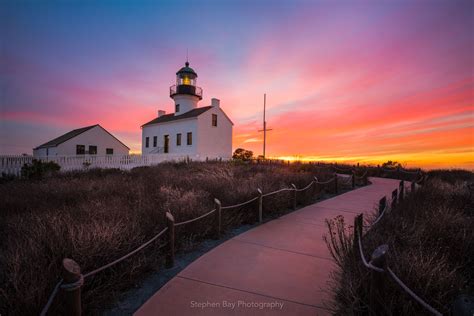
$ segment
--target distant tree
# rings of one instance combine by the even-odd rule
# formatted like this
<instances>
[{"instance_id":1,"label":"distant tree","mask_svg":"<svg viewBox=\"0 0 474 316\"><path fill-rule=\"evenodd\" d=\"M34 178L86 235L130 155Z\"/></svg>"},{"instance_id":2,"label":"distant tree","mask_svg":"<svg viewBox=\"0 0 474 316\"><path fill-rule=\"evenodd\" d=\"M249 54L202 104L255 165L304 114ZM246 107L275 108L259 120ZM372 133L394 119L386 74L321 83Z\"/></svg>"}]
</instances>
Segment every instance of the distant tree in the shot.
<instances>
[{"instance_id":1,"label":"distant tree","mask_svg":"<svg viewBox=\"0 0 474 316\"><path fill-rule=\"evenodd\" d=\"M392 161L390 160L382 164L382 167L387 168L393 168L402 167L402 166L399 162L395 161Z\"/></svg>"},{"instance_id":2,"label":"distant tree","mask_svg":"<svg viewBox=\"0 0 474 316\"><path fill-rule=\"evenodd\" d=\"M253 157L253 153L252 151L241 148L237 148L234 152L232 158L237 160L246 161L250 161Z\"/></svg>"}]
</instances>

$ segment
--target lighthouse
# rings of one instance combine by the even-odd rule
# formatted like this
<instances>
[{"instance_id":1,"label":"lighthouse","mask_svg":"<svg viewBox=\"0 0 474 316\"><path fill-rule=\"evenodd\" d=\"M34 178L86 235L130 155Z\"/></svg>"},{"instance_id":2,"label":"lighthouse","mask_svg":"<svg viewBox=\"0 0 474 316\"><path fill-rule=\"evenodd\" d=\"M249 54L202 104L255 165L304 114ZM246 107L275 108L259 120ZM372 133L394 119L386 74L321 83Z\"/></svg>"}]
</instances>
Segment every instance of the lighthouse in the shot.
<instances>
[{"instance_id":1,"label":"lighthouse","mask_svg":"<svg viewBox=\"0 0 474 316\"><path fill-rule=\"evenodd\" d=\"M198 76L196 72L189 66L189 62L186 60L185 66L178 70L176 74L176 84L170 87L170 97L174 100L175 106L175 111L174 115L180 115L185 113L198 107L198 102L202 99L203 93L202 89L196 85Z\"/></svg>"},{"instance_id":2,"label":"lighthouse","mask_svg":"<svg viewBox=\"0 0 474 316\"><path fill-rule=\"evenodd\" d=\"M198 103L203 99L203 90L197 86L197 74L190 66L187 60L185 66L176 71L176 83L170 87L169 96L174 100L174 112L168 114L160 108L157 112L157 117L142 125L142 155L153 155L154 161L177 160L188 158L195 160L220 159L230 159L232 155L232 134L233 124L222 108L219 99L212 98L209 106L198 107Z\"/></svg>"}]
</instances>

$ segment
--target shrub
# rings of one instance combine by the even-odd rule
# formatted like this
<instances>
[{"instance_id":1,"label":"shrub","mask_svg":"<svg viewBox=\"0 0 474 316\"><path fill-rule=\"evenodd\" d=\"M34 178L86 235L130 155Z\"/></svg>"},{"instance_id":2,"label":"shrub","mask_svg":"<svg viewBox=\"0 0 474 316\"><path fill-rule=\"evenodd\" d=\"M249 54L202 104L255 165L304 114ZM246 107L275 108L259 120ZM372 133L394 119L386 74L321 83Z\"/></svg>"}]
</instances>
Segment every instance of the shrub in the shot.
<instances>
[{"instance_id":1,"label":"shrub","mask_svg":"<svg viewBox=\"0 0 474 316\"><path fill-rule=\"evenodd\" d=\"M60 170L60 166L56 163L51 161L49 162L42 162L44 161L34 159L31 164L26 164L22 167L21 172L21 177L25 179L42 179L46 176L49 176L56 173Z\"/></svg>"},{"instance_id":2,"label":"shrub","mask_svg":"<svg viewBox=\"0 0 474 316\"><path fill-rule=\"evenodd\" d=\"M473 294L474 288L474 198L470 185L474 180L474 173L462 172L458 181L454 181L458 172L451 174L447 171L430 172L431 178L423 187L385 214L381 221L365 234L363 241L365 254L367 258L378 245L389 244L388 266L402 279L405 284L443 314L449 314L449 306L457 296L463 293ZM362 264L358 253L354 254L352 249L353 229L339 218L328 222L329 233L326 237L326 242L334 259L339 267L332 276L334 300L331 307L336 315L367 315L372 312L369 304L370 280L371 273ZM403 291L398 285L387 279L382 290L378 291L383 310L372 311L379 315L424 315L428 312ZM444 178L450 179L451 183L443 181L438 177L438 173Z\"/></svg>"},{"instance_id":3,"label":"shrub","mask_svg":"<svg viewBox=\"0 0 474 316\"><path fill-rule=\"evenodd\" d=\"M331 171L306 165L239 164L223 162L209 163L164 163L157 166L135 168L129 172L97 169L62 173L46 178L42 181L13 181L1 184L2 210L0 214L0 229L2 236L0 243L0 314L23 315L37 314L44 305L60 274L61 260L65 257L74 258L85 273L120 257L142 244L165 227L164 213L170 209L177 222L194 218L214 209L213 198L219 198L224 206L240 203L257 195L257 187L267 192L286 187L293 183L299 188L307 185L316 174L323 182L331 175ZM159 241L109 270L104 271L87 280L82 292L83 306L86 314L98 314L122 291L136 284L142 278L152 271L160 270L163 265L163 240ZM177 228L176 248L186 250L195 246L198 241L211 237L213 216ZM222 217L223 228L227 229L255 221L255 202L244 207L226 210ZM288 211L289 193L266 198L264 202L265 215L274 216ZM61 314L61 305L56 299L50 310L52 314ZM312 196L300 194L300 203L309 203Z\"/></svg>"},{"instance_id":4,"label":"shrub","mask_svg":"<svg viewBox=\"0 0 474 316\"><path fill-rule=\"evenodd\" d=\"M249 150L246 150L242 148L237 148L234 152L232 158L237 160L246 161L250 161L253 157L253 152Z\"/></svg>"}]
</instances>

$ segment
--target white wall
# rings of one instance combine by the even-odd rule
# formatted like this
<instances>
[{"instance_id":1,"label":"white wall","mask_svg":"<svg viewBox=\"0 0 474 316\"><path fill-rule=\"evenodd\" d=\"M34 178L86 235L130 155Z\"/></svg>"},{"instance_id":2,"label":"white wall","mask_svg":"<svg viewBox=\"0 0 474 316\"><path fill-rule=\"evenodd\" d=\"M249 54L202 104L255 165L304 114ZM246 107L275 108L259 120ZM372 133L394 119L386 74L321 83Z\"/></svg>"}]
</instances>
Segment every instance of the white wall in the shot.
<instances>
[{"instance_id":1,"label":"white wall","mask_svg":"<svg viewBox=\"0 0 474 316\"><path fill-rule=\"evenodd\" d=\"M49 156L57 155L60 156L76 156L76 145L85 145L86 154L90 145L97 146L97 156L102 156L106 155L106 148L114 148L114 155L125 155L129 153L129 149L100 126L95 126L95 127L84 132L60 144L55 148L49 148ZM35 152L40 153L44 156L46 156L46 150L36 150L33 155L36 156Z\"/></svg>"},{"instance_id":2,"label":"white wall","mask_svg":"<svg viewBox=\"0 0 474 316\"><path fill-rule=\"evenodd\" d=\"M220 107L214 106L209 110L198 116L198 154L203 157L216 158L231 158L232 154L232 137L233 127L231 121L226 116ZM217 127L212 126L212 114L217 114Z\"/></svg>"},{"instance_id":3,"label":"white wall","mask_svg":"<svg viewBox=\"0 0 474 316\"><path fill-rule=\"evenodd\" d=\"M173 95L174 102L175 100L175 105L180 103L180 111L175 113L175 115L179 115L189 111L195 108L197 108L199 100L199 98L198 97L184 94L179 94L174 96Z\"/></svg>"},{"instance_id":4,"label":"white wall","mask_svg":"<svg viewBox=\"0 0 474 316\"><path fill-rule=\"evenodd\" d=\"M163 147L164 147L164 135L169 135L169 154L195 155L197 152L197 145L198 137L197 122L197 118L191 118L175 121L145 126L142 129L142 154L156 153L157 147ZM192 145L187 145L187 133L192 131ZM176 146L177 133L181 133L181 146ZM153 148L153 137L157 135L157 146ZM149 137L149 147L145 148L146 142L146 137Z\"/></svg>"},{"instance_id":5,"label":"white wall","mask_svg":"<svg viewBox=\"0 0 474 316\"><path fill-rule=\"evenodd\" d=\"M36 157L43 157L56 156L57 154L57 147L48 147L50 148L45 148L33 149L33 156Z\"/></svg>"}]
</instances>

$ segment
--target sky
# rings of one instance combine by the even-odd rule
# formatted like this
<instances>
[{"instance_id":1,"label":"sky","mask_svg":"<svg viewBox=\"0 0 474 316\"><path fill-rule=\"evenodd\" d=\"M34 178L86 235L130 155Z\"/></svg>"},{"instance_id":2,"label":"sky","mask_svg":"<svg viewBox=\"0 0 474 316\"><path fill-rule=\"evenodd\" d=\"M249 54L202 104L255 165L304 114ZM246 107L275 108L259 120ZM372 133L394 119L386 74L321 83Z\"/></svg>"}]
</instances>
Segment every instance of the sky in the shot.
<instances>
[{"instance_id":1,"label":"sky","mask_svg":"<svg viewBox=\"0 0 474 316\"><path fill-rule=\"evenodd\" d=\"M395 159L409 167L474 169L474 3L470 1L442 0L301 1L249 1L12 1L0 2L0 154L32 154L32 148L73 129L98 123L119 138L136 154L141 148L141 125L156 117L158 108L173 113L173 100L169 98L169 86L175 83L175 72L184 65L187 49L190 64L198 74L198 84L205 91L200 106L209 105L213 97L220 99L222 107L234 123L233 147L253 150L256 155L262 154L263 136L258 130L262 128L263 93L267 94L267 126L272 129L267 136L267 157L375 164Z\"/></svg>"}]
</instances>

